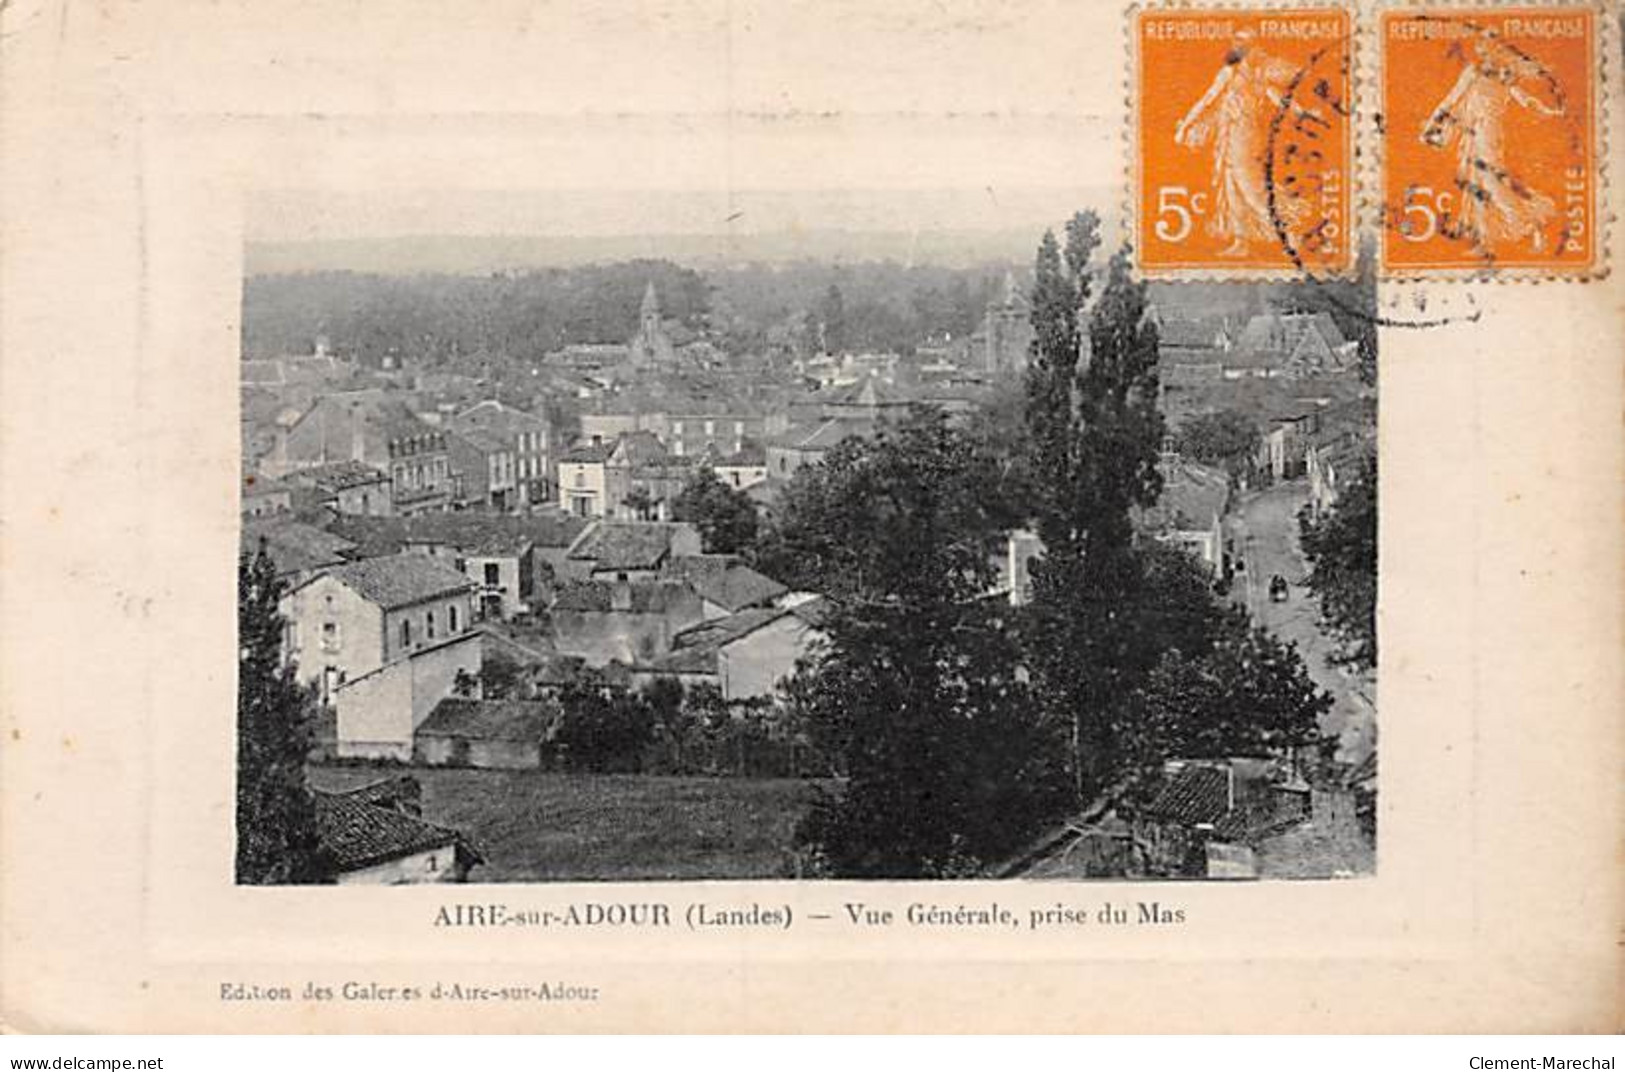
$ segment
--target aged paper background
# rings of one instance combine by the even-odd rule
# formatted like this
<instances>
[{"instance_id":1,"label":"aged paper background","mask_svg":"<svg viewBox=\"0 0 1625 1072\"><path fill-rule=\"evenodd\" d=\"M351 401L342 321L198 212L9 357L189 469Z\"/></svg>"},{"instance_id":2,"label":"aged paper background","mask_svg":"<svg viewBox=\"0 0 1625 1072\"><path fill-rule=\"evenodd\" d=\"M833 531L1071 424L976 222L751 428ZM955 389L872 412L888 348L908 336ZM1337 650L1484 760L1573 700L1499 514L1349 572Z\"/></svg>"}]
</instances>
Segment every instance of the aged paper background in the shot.
<instances>
[{"instance_id":1,"label":"aged paper background","mask_svg":"<svg viewBox=\"0 0 1625 1072\"><path fill-rule=\"evenodd\" d=\"M1077 207L1117 208L1123 167L1124 22L1117 3L753 3L724 0L631 4L340 2L108 4L14 0L0 9L0 614L0 1020L14 1030L1253 1030L1608 1030L1620 1027L1621 836L1625 308L1620 283L1429 287L1430 302L1482 309L1481 321L1382 336L1381 826L1377 877L1349 882L1218 885L739 885L265 890L230 885L238 334L245 207L255 190L433 199L434 191L927 189L948 186L1077 191ZM838 911L842 902L1039 905L1158 900L1187 912L1183 927L999 934L797 926L788 933L445 931L429 925L441 903L499 899L522 909L577 900L685 901ZM336 985L348 980L411 985L567 982L601 989L592 1004L225 1003L221 982ZM1609 58L1610 144L1622 146L1618 54Z\"/></svg>"}]
</instances>

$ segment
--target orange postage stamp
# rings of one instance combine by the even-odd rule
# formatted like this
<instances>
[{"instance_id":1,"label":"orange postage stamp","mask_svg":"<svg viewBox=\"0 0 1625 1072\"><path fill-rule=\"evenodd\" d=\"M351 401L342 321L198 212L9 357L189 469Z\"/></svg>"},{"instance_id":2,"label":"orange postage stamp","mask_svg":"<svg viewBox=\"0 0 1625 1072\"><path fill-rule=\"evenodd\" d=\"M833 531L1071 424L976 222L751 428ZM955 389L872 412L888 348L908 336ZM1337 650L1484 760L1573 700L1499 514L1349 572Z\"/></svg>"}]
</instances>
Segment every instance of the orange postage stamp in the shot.
<instances>
[{"instance_id":1,"label":"orange postage stamp","mask_svg":"<svg viewBox=\"0 0 1625 1072\"><path fill-rule=\"evenodd\" d=\"M1147 8L1136 13L1133 27L1134 203L1131 208L1138 269L1147 276L1236 278L1340 274L1351 265L1352 189L1352 19L1343 7Z\"/></svg>"},{"instance_id":2,"label":"orange postage stamp","mask_svg":"<svg viewBox=\"0 0 1625 1072\"><path fill-rule=\"evenodd\" d=\"M1593 7L1579 6L1420 8L1386 11L1380 19L1381 115L1381 266L1386 273L1401 275L1455 274L1584 275L1600 267L1596 81L1598 20Z\"/></svg>"}]
</instances>

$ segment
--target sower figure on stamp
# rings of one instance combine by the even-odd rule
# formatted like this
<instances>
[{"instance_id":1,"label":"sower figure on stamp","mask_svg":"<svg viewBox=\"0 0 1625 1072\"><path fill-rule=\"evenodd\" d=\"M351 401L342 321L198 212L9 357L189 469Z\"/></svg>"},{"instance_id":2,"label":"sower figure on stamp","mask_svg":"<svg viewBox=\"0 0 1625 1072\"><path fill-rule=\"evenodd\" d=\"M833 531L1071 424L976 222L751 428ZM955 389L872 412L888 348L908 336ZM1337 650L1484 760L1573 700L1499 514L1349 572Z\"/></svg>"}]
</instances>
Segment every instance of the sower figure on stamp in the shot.
<instances>
[{"instance_id":1,"label":"sower figure on stamp","mask_svg":"<svg viewBox=\"0 0 1625 1072\"><path fill-rule=\"evenodd\" d=\"M1437 104L1423 126L1421 141L1436 148L1454 148L1456 155L1456 185L1463 201L1457 233L1487 255L1499 244L1527 241L1532 252L1542 252L1547 244L1544 228L1557 213L1554 200L1515 177L1508 169L1503 141L1506 113L1512 103L1553 119L1565 113L1560 99L1549 102L1541 98L1547 88L1541 66L1504 44L1482 37L1472 40L1472 51L1451 91Z\"/></svg>"},{"instance_id":2,"label":"sower figure on stamp","mask_svg":"<svg viewBox=\"0 0 1625 1072\"><path fill-rule=\"evenodd\" d=\"M1194 150L1212 142L1215 211L1209 222L1210 233L1230 241L1219 255L1234 258L1246 255L1250 243L1275 238L1265 178L1269 128L1296 73L1290 63L1271 56L1255 46L1251 30L1237 32L1233 44L1208 89L1176 126L1175 142ZM1299 117L1321 118L1313 109L1293 106ZM1283 218L1297 215L1297 210L1288 205L1277 207Z\"/></svg>"}]
</instances>

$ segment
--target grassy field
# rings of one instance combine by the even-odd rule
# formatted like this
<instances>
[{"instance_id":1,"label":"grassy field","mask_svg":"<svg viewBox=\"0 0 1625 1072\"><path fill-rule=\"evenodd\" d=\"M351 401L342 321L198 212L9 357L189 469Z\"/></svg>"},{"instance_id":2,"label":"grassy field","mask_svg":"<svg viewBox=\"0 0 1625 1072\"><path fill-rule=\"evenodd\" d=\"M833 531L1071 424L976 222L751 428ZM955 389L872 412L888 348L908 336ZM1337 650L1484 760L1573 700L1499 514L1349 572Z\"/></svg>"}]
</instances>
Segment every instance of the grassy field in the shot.
<instances>
[{"instance_id":1,"label":"grassy field","mask_svg":"<svg viewBox=\"0 0 1625 1072\"><path fill-rule=\"evenodd\" d=\"M409 772L423 784L424 819L465 832L487 860L469 876L475 882L661 879L734 879L779 877L795 826L813 798L813 785L805 781L569 774L418 768ZM402 768L313 767L310 781L315 788L338 792L406 772Z\"/></svg>"}]
</instances>

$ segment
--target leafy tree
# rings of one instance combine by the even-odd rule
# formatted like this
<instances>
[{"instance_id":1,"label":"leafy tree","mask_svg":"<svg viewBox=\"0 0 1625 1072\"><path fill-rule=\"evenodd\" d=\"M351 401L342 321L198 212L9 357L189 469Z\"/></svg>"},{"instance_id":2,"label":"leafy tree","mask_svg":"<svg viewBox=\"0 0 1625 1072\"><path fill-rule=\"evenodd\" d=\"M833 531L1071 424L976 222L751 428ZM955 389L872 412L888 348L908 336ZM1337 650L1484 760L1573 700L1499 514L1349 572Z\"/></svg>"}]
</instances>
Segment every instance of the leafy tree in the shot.
<instances>
[{"instance_id":1,"label":"leafy tree","mask_svg":"<svg viewBox=\"0 0 1625 1072\"><path fill-rule=\"evenodd\" d=\"M1143 576L1133 548L1132 511L1154 502L1161 489L1156 464L1164 427L1157 406L1157 333L1146 315L1145 286L1131 280L1127 250L1115 254L1106 269L1104 287L1088 318L1087 345L1077 319L1093 289L1088 267L1098 242L1098 218L1082 212L1069 223L1064 256L1052 234L1046 234L1038 252L1033 297L1034 350L1028 373L1028 422L1031 429L1037 528L1046 553L1033 563L1033 667L1040 696L1056 717L1071 721L1073 776L1080 798L1104 788L1116 771L1115 710L1137 683L1128 672L1136 630L1125 628L1126 616Z\"/></svg>"},{"instance_id":2,"label":"leafy tree","mask_svg":"<svg viewBox=\"0 0 1625 1072\"><path fill-rule=\"evenodd\" d=\"M674 773L687 772L687 753L696 729L694 721L685 705L685 688L678 679L662 677L654 680L641 691L650 714L653 737L661 746L667 768Z\"/></svg>"},{"instance_id":3,"label":"leafy tree","mask_svg":"<svg viewBox=\"0 0 1625 1072\"><path fill-rule=\"evenodd\" d=\"M1301 531L1302 548L1311 565L1308 584L1319 600L1323 618L1341 642L1343 658L1361 669L1375 668L1379 654L1376 629L1377 585L1377 461L1374 454L1368 457L1358 477L1345 488L1331 512L1318 522L1304 520Z\"/></svg>"},{"instance_id":4,"label":"leafy tree","mask_svg":"<svg viewBox=\"0 0 1625 1072\"><path fill-rule=\"evenodd\" d=\"M899 424L882 427L871 439L852 437L830 449L821 465L801 467L780 492L771 521L756 544L756 566L791 587L823 593L839 601L913 598L936 594L938 580L929 576L911 577L920 525L924 524L961 571L960 580L976 593L975 579L991 581L994 559L1002 552L1006 532L1021 522L1021 510L999 493L998 463L966 433L952 427L939 409L916 406ZM931 512L928 522L911 515L909 508L927 495ZM917 579L921 591L909 587Z\"/></svg>"},{"instance_id":5,"label":"leafy tree","mask_svg":"<svg viewBox=\"0 0 1625 1072\"><path fill-rule=\"evenodd\" d=\"M1165 654L1175 650L1190 658L1200 658L1224 639L1246 627L1246 614L1239 607L1215 599L1210 574L1194 556L1184 549L1152 541L1135 549L1135 583L1125 600L1119 623L1126 632L1122 670L1128 680L1142 682Z\"/></svg>"},{"instance_id":6,"label":"leafy tree","mask_svg":"<svg viewBox=\"0 0 1625 1072\"><path fill-rule=\"evenodd\" d=\"M1002 495L1014 504L1028 504L1033 500L1035 480L1032 473L1033 453L1029 426L1026 419L1026 394L1019 382L1005 381L997 385L968 416L967 429L976 444L996 462Z\"/></svg>"},{"instance_id":7,"label":"leafy tree","mask_svg":"<svg viewBox=\"0 0 1625 1072\"><path fill-rule=\"evenodd\" d=\"M633 487L623 499L623 504L626 508L634 513L639 520L652 520L655 512L656 503L649 491L642 487Z\"/></svg>"},{"instance_id":8,"label":"leafy tree","mask_svg":"<svg viewBox=\"0 0 1625 1072\"><path fill-rule=\"evenodd\" d=\"M1261 433L1257 422L1243 411L1227 409L1194 416L1186 420L1179 429L1177 443L1180 451L1203 463L1223 467L1233 479L1243 476L1253 467L1259 445Z\"/></svg>"},{"instance_id":9,"label":"leafy tree","mask_svg":"<svg viewBox=\"0 0 1625 1072\"><path fill-rule=\"evenodd\" d=\"M1143 774L1153 772L1166 757L1205 758L1278 755L1324 742L1317 719L1332 707L1332 698L1313 684L1295 647L1280 641L1267 631L1238 624L1222 640L1198 658L1170 650L1160 660L1119 728L1128 768Z\"/></svg>"},{"instance_id":10,"label":"leafy tree","mask_svg":"<svg viewBox=\"0 0 1625 1072\"><path fill-rule=\"evenodd\" d=\"M522 668L518 662L499 651L488 651L482 658L478 679L482 697L486 699L506 699L519 697L522 685Z\"/></svg>"},{"instance_id":11,"label":"leafy tree","mask_svg":"<svg viewBox=\"0 0 1625 1072\"><path fill-rule=\"evenodd\" d=\"M594 677L588 676L563 686L559 693L562 715L552 743L563 765L569 770L605 773L635 773L642 769L645 751L654 738L654 713L645 698L622 688L610 687Z\"/></svg>"},{"instance_id":12,"label":"leafy tree","mask_svg":"<svg viewBox=\"0 0 1625 1072\"><path fill-rule=\"evenodd\" d=\"M1071 799L1062 759L1064 738L1033 699L1021 677L1015 642L993 603L977 601L960 604L875 604L839 613L831 624L829 649L803 689L811 742L822 754L833 755L846 780L841 788L823 793L798 831L798 842L814 849L836 876L895 878L963 876L1018 849L1046 822L1062 812Z\"/></svg>"},{"instance_id":13,"label":"leafy tree","mask_svg":"<svg viewBox=\"0 0 1625 1072\"><path fill-rule=\"evenodd\" d=\"M723 483L709 465L703 465L690 479L674 501L672 514L676 520L694 523L700 534L705 552L728 554L741 553L751 546L757 535L758 517L755 506L746 494Z\"/></svg>"},{"instance_id":14,"label":"leafy tree","mask_svg":"<svg viewBox=\"0 0 1625 1072\"><path fill-rule=\"evenodd\" d=\"M245 884L299 884L320 882L324 878L313 796L306 782L305 767L312 741L313 693L297 682L294 667L282 660L281 645L284 620L277 609L283 588L268 554L263 550L239 560L238 623L239 646L236 817L236 881Z\"/></svg>"},{"instance_id":15,"label":"leafy tree","mask_svg":"<svg viewBox=\"0 0 1625 1072\"><path fill-rule=\"evenodd\" d=\"M817 665L791 687L815 745L847 775L844 788L821 799L798 835L838 875L902 877L951 873L1010 851L1066 798L1055 742L1022 682L1017 648L1002 604L985 599L1008 518L992 489L993 461L938 411L920 410L870 440L850 440L834 448L824 465L803 470L791 484L775 535L778 547L802 565L799 580L836 596L838 607L826 628L830 641Z\"/></svg>"},{"instance_id":16,"label":"leafy tree","mask_svg":"<svg viewBox=\"0 0 1625 1072\"><path fill-rule=\"evenodd\" d=\"M400 275L331 271L251 276L245 281L242 338L245 357L307 352L317 333L328 335L336 352L375 367L386 357L408 355L431 364L478 370L489 362L532 361L570 342L624 342L636 333L642 296L651 280L657 286L662 315L696 330L705 324L710 301L710 286L699 273L667 261L637 260L560 269L478 275L439 273Z\"/></svg>"}]
</instances>

